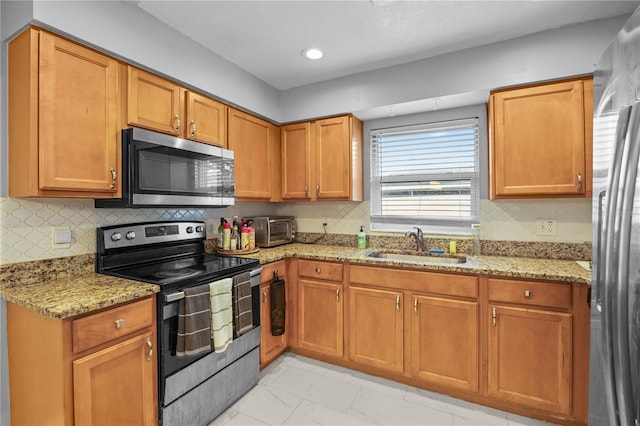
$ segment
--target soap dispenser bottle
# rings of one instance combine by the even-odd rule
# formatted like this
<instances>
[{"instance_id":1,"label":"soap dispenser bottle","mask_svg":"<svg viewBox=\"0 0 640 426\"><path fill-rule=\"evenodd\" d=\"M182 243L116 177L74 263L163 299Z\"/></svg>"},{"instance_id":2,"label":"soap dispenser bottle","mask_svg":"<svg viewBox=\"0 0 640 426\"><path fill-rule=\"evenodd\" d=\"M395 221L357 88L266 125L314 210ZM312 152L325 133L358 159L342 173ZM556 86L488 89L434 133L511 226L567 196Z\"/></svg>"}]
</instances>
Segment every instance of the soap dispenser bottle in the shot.
<instances>
[{"instance_id":1,"label":"soap dispenser bottle","mask_svg":"<svg viewBox=\"0 0 640 426\"><path fill-rule=\"evenodd\" d=\"M363 229L363 226L361 226L357 238L357 247L360 248L366 248L366 235Z\"/></svg>"}]
</instances>

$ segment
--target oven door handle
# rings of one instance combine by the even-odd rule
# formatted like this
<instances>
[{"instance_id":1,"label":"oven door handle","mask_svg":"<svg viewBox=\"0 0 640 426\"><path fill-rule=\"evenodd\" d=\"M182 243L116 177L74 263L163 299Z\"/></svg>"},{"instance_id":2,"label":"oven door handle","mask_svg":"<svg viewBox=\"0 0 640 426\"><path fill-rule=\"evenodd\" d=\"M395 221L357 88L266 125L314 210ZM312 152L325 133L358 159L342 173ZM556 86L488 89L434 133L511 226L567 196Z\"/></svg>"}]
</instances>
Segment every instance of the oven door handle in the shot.
<instances>
[{"instance_id":1,"label":"oven door handle","mask_svg":"<svg viewBox=\"0 0 640 426\"><path fill-rule=\"evenodd\" d=\"M165 297L165 303L169 303L177 301L184 298L185 296L184 292L180 291L181 292L176 292L167 294ZM262 268L260 268L262 267L251 270L250 275L252 278L261 274ZM259 284L259 279L257 282L258 286ZM256 284L252 283L252 287Z\"/></svg>"}]
</instances>

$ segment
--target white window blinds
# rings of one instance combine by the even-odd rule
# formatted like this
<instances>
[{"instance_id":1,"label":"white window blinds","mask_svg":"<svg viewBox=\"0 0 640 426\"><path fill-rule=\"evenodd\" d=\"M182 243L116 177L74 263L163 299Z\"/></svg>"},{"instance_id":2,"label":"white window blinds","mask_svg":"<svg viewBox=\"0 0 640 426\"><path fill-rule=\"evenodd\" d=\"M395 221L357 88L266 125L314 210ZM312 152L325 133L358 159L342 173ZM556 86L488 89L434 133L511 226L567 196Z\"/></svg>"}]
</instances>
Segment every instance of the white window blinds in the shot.
<instances>
[{"instance_id":1,"label":"white window blinds","mask_svg":"<svg viewBox=\"0 0 640 426\"><path fill-rule=\"evenodd\" d=\"M479 163L478 118L468 119L375 130L371 130L371 229L406 229L412 226L424 226L427 232L468 232L471 224L479 220Z\"/></svg>"}]
</instances>

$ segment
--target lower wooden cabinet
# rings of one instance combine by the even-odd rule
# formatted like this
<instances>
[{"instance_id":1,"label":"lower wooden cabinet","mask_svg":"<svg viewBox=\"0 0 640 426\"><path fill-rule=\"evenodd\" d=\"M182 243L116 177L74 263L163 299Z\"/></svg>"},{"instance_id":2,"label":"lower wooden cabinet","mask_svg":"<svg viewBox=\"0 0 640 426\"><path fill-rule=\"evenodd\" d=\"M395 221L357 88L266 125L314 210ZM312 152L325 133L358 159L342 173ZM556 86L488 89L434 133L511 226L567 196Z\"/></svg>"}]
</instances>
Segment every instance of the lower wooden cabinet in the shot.
<instances>
[{"instance_id":1,"label":"lower wooden cabinet","mask_svg":"<svg viewBox=\"0 0 640 426\"><path fill-rule=\"evenodd\" d=\"M319 353L336 357L343 357L343 306L342 283L313 281L301 278L298 282L299 311L298 322L298 347Z\"/></svg>"},{"instance_id":2,"label":"lower wooden cabinet","mask_svg":"<svg viewBox=\"0 0 640 426\"><path fill-rule=\"evenodd\" d=\"M153 425L156 419L154 370L156 366L152 362L153 334L149 332L76 360L73 364L74 408L75 425L103 425L107 424L130 425Z\"/></svg>"},{"instance_id":3,"label":"lower wooden cabinet","mask_svg":"<svg viewBox=\"0 0 640 426\"><path fill-rule=\"evenodd\" d=\"M274 272L277 272L279 278L284 279L286 284L286 266L285 261L279 261L262 266L260 290L260 308L261 330L260 363L261 368L263 368L279 356L287 348L287 331L286 326L284 335L276 336L272 335L271 328L271 300L270 285L274 277Z\"/></svg>"},{"instance_id":4,"label":"lower wooden cabinet","mask_svg":"<svg viewBox=\"0 0 640 426\"><path fill-rule=\"evenodd\" d=\"M157 425L157 372L155 298L151 296L91 314L67 319L54 319L13 303L7 303L7 338L8 342L11 425L53 424L58 425Z\"/></svg>"},{"instance_id":5,"label":"lower wooden cabinet","mask_svg":"<svg viewBox=\"0 0 640 426\"><path fill-rule=\"evenodd\" d=\"M399 291L367 288L358 286L349 286L349 359L353 361L388 371L399 373L404 372L404 297L403 292Z\"/></svg>"},{"instance_id":6,"label":"lower wooden cabinet","mask_svg":"<svg viewBox=\"0 0 640 426\"><path fill-rule=\"evenodd\" d=\"M411 295L412 310L411 333L411 364L413 377L428 383L466 391L477 392L479 380L479 314L478 302L474 301L458 300L415 293Z\"/></svg>"}]
</instances>

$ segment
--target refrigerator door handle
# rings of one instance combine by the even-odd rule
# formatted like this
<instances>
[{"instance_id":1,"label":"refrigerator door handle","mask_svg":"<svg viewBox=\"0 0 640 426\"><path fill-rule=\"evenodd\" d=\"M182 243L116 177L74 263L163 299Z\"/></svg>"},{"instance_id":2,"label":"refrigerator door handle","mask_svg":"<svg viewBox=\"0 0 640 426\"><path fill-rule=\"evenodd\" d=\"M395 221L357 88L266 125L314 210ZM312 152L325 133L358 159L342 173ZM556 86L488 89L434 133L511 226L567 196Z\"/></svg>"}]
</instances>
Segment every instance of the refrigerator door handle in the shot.
<instances>
[{"instance_id":1,"label":"refrigerator door handle","mask_svg":"<svg viewBox=\"0 0 640 426\"><path fill-rule=\"evenodd\" d=\"M601 273L604 267L605 262L604 261L605 256L601 249L606 241L607 236L603 234L603 202L607 191L604 190L599 193L598 200L597 234L597 247L599 251L597 259L597 263L595 268L596 272L596 290L594 307L600 312L602 311L602 284Z\"/></svg>"},{"instance_id":2,"label":"refrigerator door handle","mask_svg":"<svg viewBox=\"0 0 640 426\"><path fill-rule=\"evenodd\" d=\"M614 320L614 364L617 369L616 380L620 420L623 425L630 425L635 424L636 412L635 402L633 397L631 360L629 302L629 274L633 212L637 175L640 157L640 104L635 104L632 108L624 150L621 174L621 182L616 219L618 232L616 256L619 260L617 271L615 304L616 308Z\"/></svg>"},{"instance_id":3,"label":"refrigerator door handle","mask_svg":"<svg viewBox=\"0 0 640 426\"><path fill-rule=\"evenodd\" d=\"M614 310L617 287L616 282L619 258L617 253L619 232L616 221L619 209L619 199L624 150L625 146L631 108L625 108L620 111L616 131L614 150L609 174L605 215L603 222L603 245L598 248L598 265L602 265L604 272L596 274L601 280L597 282L602 300L601 309L602 331L602 354L607 403L611 426L619 426L621 419L619 414L620 404L618 386L620 381L619 372L615 365L615 355L614 350L617 346L617 329L615 320L616 316Z\"/></svg>"}]
</instances>

